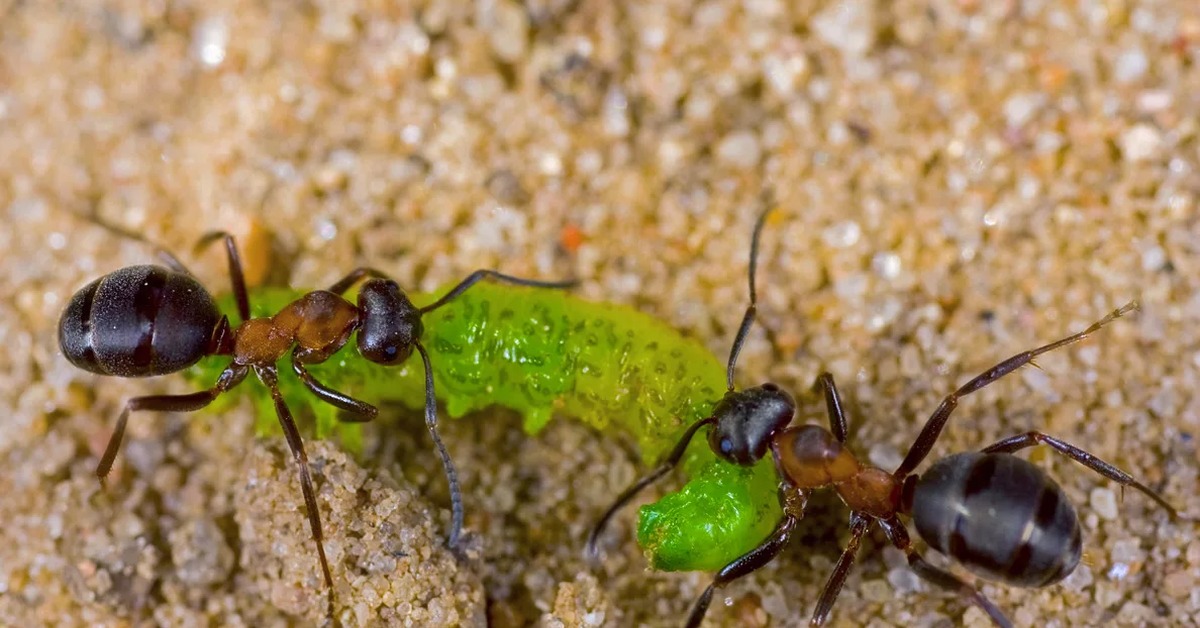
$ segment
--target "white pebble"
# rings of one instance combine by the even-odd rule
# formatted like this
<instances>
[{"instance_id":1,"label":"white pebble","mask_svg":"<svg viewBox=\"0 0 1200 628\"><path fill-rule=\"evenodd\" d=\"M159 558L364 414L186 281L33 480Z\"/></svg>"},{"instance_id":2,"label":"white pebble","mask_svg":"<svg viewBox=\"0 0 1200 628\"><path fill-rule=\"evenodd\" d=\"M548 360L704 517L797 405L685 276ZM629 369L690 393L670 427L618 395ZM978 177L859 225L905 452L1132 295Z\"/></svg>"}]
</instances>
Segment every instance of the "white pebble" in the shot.
<instances>
[{"instance_id":1,"label":"white pebble","mask_svg":"<svg viewBox=\"0 0 1200 628\"><path fill-rule=\"evenodd\" d=\"M738 131L726 135L720 142L717 148L717 158L726 164L737 168L748 169L755 167L761 158L761 149L757 136L749 131Z\"/></svg>"},{"instance_id":2,"label":"white pebble","mask_svg":"<svg viewBox=\"0 0 1200 628\"><path fill-rule=\"evenodd\" d=\"M1115 496L1112 490L1107 488L1097 487L1091 491L1089 500L1092 508L1099 516L1106 520L1115 520L1119 513Z\"/></svg>"},{"instance_id":3,"label":"white pebble","mask_svg":"<svg viewBox=\"0 0 1200 628\"><path fill-rule=\"evenodd\" d=\"M881 252L874 255L872 259L872 268L879 277L890 280L895 279L899 274L902 268L902 262L899 256L891 252Z\"/></svg>"},{"instance_id":4,"label":"white pebble","mask_svg":"<svg viewBox=\"0 0 1200 628\"><path fill-rule=\"evenodd\" d=\"M1026 124L1042 106L1045 99L1043 95L1038 93L1019 93L1010 97L1004 102L1003 110L1007 126L1012 127L1020 127Z\"/></svg>"},{"instance_id":5,"label":"white pebble","mask_svg":"<svg viewBox=\"0 0 1200 628\"><path fill-rule=\"evenodd\" d=\"M922 583L919 577L909 568L906 566L892 569L887 572L887 579L894 589L897 594L904 595L919 591L922 587Z\"/></svg>"},{"instance_id":6,"label":"white pebble","mask_svg":"<svg viewBox=\"0 0 1200 628\"><path fill-rule=\"evenodd\" d=\"M1149 64L1145 54L1140 48L1132 48L1122 52L1116 59L1113 77L1119 83L1127 83L1135 81L1141 78L1148 68Z\"/></svg>"},{"instance_id":7,"label":"white pebble","mask_svg":"<svg viewBox=\"0 0 1200 628\"><path fill-rule=\"evenodd\" d=\"M218 66L224 61L229 40L229 29L226 21L223 17L219 16L201 20L192 29L191 54L204 65L210 68L214 68Z\"/></svg>"},{"instance_id":8,"label":"white pebble","mask_svg":"<svg viewBox=\"0 0 1200 628\"><path fill-rule=\"evenodd\" d=\"M856 244L861 236L861 228L856 222L848 220L834 225L827 228L822 232L822 240L829 246L836 248L847 248Z\"/></svg>"},{"instance_id":9,"label":"white pebble","mask_svg":"<svg viewBox=\"0 0 1200 628\"><path fill-rule=\"evenodd\" d=\"M1145 553L1141 548L1139 539L1123 539L1113 543L1110 552L1110 557L1114 562L1121 563L1127 563L1140 562L1145 559Z\"/></svg>"},{"instance_id":10,"label":"white pebble","mask_svg":"<svg viewBox=\"0 0 1200 628\"><path fill-rule=\"evenodd\" d=\"M876 29L874 21L875 9L873 2L866 0L847 0L832 3L812 19L811 23L816 34L825 43L838 49L845 55L859 56L869 51L875 41Z\"/></svg>"},{"instance_id":11,"label":"white pebble","mask_svg":"<svg viewBox=\"0 0 1200 628\"><path fill-rule=\"evenodd\" d=\"M1131 162L1143 161L1154 157L1160 150L1162 141L1160 134L1156 129L1147 124L1138 124L1126 131L1120 138L1121 151L1125 160Z\"/></svg>"},{"instance_id":12,"label":"white pebble","mask_svg":"<svg viewBox=\"0 0 1200 628\"><path fill-rule=\"evenodd\" d=\"M480 21L487 35L491 48L501 60L511 63L518 61L525 55L527 45L529 25L525 10L514 3L501 1L494 4L482 3L485 8L481 10Z\"/></svg>"}]
</instances>

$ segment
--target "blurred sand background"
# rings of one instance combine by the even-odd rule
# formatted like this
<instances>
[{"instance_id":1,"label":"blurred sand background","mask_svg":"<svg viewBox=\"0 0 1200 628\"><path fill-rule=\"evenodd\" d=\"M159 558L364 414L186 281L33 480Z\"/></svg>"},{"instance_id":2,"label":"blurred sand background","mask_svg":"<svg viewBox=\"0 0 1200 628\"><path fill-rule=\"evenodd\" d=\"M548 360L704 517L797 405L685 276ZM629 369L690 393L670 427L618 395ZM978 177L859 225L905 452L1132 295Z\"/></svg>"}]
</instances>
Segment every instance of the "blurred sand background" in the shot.
<instances>
[{"instance_id":1,"label":"blurred sand background","mask_svg":"<svg viewBox=\"0 0 1200 628\"><path fill-rule=\"evenodd\" d=\"M381 2L0 2L0 491L0 625L306 625L321 621L324 597L296 482L282 438L254 440L248 403L224 415L135 415L115 474L103 491L91 474L124 398L188 388L179 376L139 382L92 377L71 367L57 352L56 319L75 289L116 267L153 261L152 252L76 217L91 211L175 249L216 293L228 286L220 254L190 255L199 234L222 227L241 236L254 280L323 287L360 263L384 269L405 286L427 291L483 266L530 277L580 276L584 296L630 304L666 319L724 356L744 306L748 236L762 190L772 188L780 212L764 236L760 314L777 341L753 332L741 358L740 382L777 381L800 396L803 420L826 420L808 385L825 368L837 376L852 419L851 440L870 461L892 468L943 394L1000 359L1082 328L1131 298L1144 310L964 401L936 450L944 456L1036 427L1082 446L1136 475L1196 517L1200 368L1200 9L1193 0L1079 2L938 0L627 2L584 0ZM444 482L418 415L398 408L370 429L369 455L356 462L333 445L309 441L345 624L677 625L709 575L649 573L630 536L633 509L616 522L607 563L593 570L579 558L585 530L642 467L627 440L561 420L536 439L523 436L516 418L500 411L444 424L443 435L462 472L473 559L461 565L439 548L447 516ZM1030 453L1078 503L1085 529L1085 563L1061 585L1032 591L985 583L982 588L1019 626L1196 625L1200 614L1200 543L1195 522L1173 525L1143 497L1039 449ZM830 496L815 501L798 541L776 562L718 595L708 625L803 625L844 539L846 511ZM987 626L980 611L920 583L878 536L867 543L833 613L833 626Z\"/></svg>"}]
</instances>

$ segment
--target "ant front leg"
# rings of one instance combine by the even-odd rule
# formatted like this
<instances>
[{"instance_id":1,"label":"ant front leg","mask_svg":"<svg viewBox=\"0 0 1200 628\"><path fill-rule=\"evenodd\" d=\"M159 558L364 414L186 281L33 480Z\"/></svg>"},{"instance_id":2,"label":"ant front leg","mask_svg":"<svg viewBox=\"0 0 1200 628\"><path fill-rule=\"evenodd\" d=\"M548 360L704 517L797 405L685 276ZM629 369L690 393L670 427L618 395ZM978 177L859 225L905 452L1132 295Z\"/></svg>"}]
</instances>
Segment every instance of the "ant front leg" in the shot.
<instances>
[{"instance_id":1,"label":"ant front leg","mask_svg":"<svg viewBox=\"0 0 1200 628\"><path fill-rule=\"evenodd\" d=\"M330 388L319 382L305 367L303 363L304 355L298 346L292 353L291 363L294 371L306 388L321 400L350 414L338 418L345 422L367 422L376 418L378 414L377 407Z\"/></svg>"},{"instance_id":2,"label":"ant front leg","mask_svg":"<svg viewBox=\"0 0 1200 628\"><path fill-rule=\"evenodd\" d=\"M813 386L814 390L819 389L823 391L827 407L827 412L830 422L831 431L839 443L845 443L848 435L847 423L844 413L842 401L831 372L824 372L818 377Z\"/></svg>"},{"instance_id":3,"label":"ant front leg","mask_svg":"<svg viewBox=\"0 0 1200 628\"><path fill-rule=\"evenodd\" d=\"M585 555L589 561L594 561L597 557L597 546L598 540L611 518L639 492L663 476L676 466L684 455L691 440L700 429L715 422L713 416L696 422L687 429L668 456L652 471L622 492L611 506L601 517L590 533L585 546Z\"/></svg>"},{"instance_id":4,"label":"ant front leg","mask_svg":"<svg viewBox=\"0 0 1200 628\"><path fill-rule=\"evenodd\" d=\"M722 568L694 604L690 612L685 627L690 628L698 628L702 622L716 589L753 572L767 564L777 556L787 544L798 520L793 514L786 514L773 531L761 544Z\"/></svg>"},{"instance_id":5,"label":"ant front leg","mask_svg":"<svg viewBox=\"0 0 1200 628\"><path fill-rule=\"evenodd\" d=\"M116 425L96 470L97 476L102 483L110 472L121 444L129 415L134 411L190 412L204 408L220 395L242 382L249 371L246 367L231 365L224 370L213 387L207 390L187 394L143 396L129 399L119 417Z\"/></svg>"},{"instance_id":6,"label":"ant front leg","mask_svg":"<svg viewBox=\"0 0 1200 628\"><path fill-rule=\"evenodd\" d=\"M898 478L902 478L910 474L923 460L931 450L945 424L961 398L981 389L1023 366L1032 362L1038 356L1062 347L1081 341L1111 322L1139 307L1135 300L1112 312L1083 331L1066 337L1051 343L1013 356L999 363L971 380L949 395L945 397L923 428L904 459L893 475Z\"/></svg>"},{"instance_id":7,"label":"ant front leg","mask_svg":"<svg viewBox=\"0 0 1200 628\"><path fill-rule=\"evenodd\" d=\"M821 626L827 620L833 605L844 584L846 578L855 561L861 539L868 529L871 519L859 512L852 512L850 516L850 537L845 548L828 580L815 608L810 622L810 626Z\"/></svg>"},{"instance_id":8,"label":"ant front leg","mask_svg":"<svg viewBox=\"0 0 1200 628\"><path fill-rule=\"evenodd\" d=\"M716 589L753 572L771 562L786 546L796 525L803 516L807 501L808 492L785 484L780 484L779 498L784 514L770 535L756 547L728 564L715 575L713 580L693 605L685 625L688 628L698 628L702 622Z\"/></svg>"},{"instance_id":9,"label":"ant front leg","mask_svg":"<svg viewBox=\"0 0 1200 628\"><path fill-rule=\"evenodd\" d=\"M912 545L907 529L899 518L894 516L877 520L894 546L904 552L910 566L919 577L941 588L957 593L976 605L987 614L994 624L1001 628L1013 628L1012 624L1000 609L993 604L982 592L948 572L934 566L924 559Z\"/></svg>"},{"instance_id":10,"label":"ant front leg","mask_svg":"<svg viewBox=\"0 0 1200 628\"><path fill-rule=\"evenodd\" d=\"M1011 453L1021 449L1042 444L1048 445L1058 453L1074 460L1101 475L1122 485L1131 487L1145 494L1168 512L1171 519L1177 519L1177 510L1155 491L1139 482L1131 475L1088 452L1069 443L1037 431L1030 432L1006 438L981 450L984 453Z\"/></svg>"}]
</instances>

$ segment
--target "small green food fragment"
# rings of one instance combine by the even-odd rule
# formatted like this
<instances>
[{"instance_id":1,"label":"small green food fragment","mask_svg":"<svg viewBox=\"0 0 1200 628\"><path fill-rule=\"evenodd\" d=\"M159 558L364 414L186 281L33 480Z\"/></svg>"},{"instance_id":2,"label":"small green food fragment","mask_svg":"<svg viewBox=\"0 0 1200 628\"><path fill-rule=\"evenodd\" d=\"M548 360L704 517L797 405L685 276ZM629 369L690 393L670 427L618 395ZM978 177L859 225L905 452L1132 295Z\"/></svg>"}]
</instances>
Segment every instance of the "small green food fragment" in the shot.
<instances>
[{"instance_id":1,"label":"small green food fragment","mask_svg":"<svg viewBox=\"0 0 1200 628\"><path fill-rule=\"evenodd\" d=\"M741 467L720 461L710 456L681 490L665 495L660 501L640 507L637 538L651 567L666 571L716 571L756 546L771 532L781 515L776 496L777 477L771 459L766 459L751 467Z\"/></svg>"}]
</instances>

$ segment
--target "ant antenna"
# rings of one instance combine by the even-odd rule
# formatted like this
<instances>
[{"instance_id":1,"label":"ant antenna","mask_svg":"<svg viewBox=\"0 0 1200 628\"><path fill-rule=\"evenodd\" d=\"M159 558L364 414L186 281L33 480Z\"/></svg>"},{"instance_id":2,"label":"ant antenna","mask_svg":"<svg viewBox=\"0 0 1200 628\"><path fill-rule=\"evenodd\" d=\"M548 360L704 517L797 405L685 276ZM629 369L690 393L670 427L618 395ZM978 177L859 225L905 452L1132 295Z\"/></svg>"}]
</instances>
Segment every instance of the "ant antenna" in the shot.
<instances>
[{"instance_id":1,"label":"ant antenna","mask_svg":"<svg viewBox=\"0 0 1200 628\"><path fill-rule=\"evenodd\" d=\"M737 360L749 330L755 320L757 296L755 282L760 240L766 219L774 209L769 198L766 198L767 206L758 217L753 231L749 261L748 281L750 301L732 345L727 365L727 384L729 393L734 391L734 372ZM764 193L765 197L770 193Z\"/></svg>"}]
</instances>

